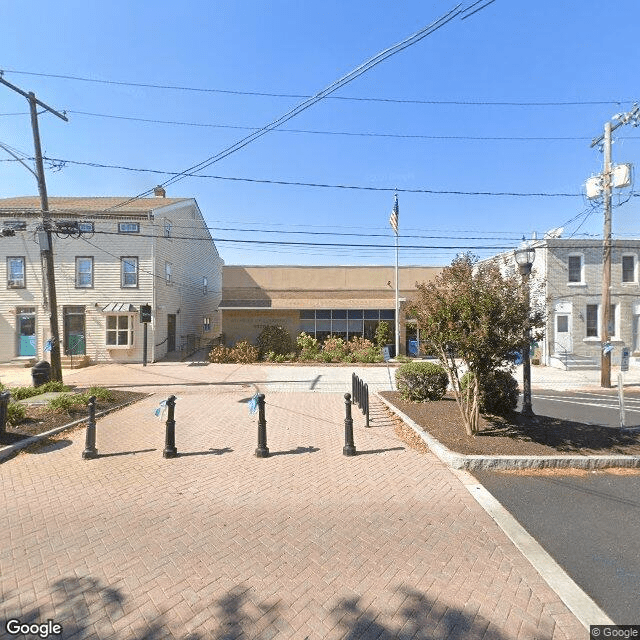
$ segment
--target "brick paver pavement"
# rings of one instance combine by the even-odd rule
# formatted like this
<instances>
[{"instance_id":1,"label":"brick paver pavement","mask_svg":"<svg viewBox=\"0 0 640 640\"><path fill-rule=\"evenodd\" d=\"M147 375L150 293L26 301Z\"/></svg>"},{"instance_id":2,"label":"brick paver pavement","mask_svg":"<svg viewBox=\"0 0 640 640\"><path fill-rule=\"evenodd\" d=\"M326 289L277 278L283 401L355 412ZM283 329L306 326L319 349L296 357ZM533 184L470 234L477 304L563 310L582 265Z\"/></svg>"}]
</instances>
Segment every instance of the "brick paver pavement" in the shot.
<instances>
[{"instance_id":1,"label":"brick paver pavement","mask_svg":"<svg viewBox=\"0 0 640 640\"><path fill-rule=\"evenodd\" d=\"M0 558L1 618L34 623L51 619L64 625L63 638L165 639L388 638L443 640L580 639L589 635L459 481L434 455L417 453L395 437L390 419L379 404L375 404L373 427L365 430L363 417L354 409L356 457L344 457L344 400L341 393L271 393L267 395L268 459L253 457L257 441L256 415L249 416L247 401L255 391L249 381L185 386L170 381L173 375L156 368L170 387L132 406L98 420L98 460L81 460L85 431L77 430L33 453L24 453L0 465ZM176 394L176 443L180 457L164 460L164 424L152 414L167 391Z\"/></svg>"}]
</instances>

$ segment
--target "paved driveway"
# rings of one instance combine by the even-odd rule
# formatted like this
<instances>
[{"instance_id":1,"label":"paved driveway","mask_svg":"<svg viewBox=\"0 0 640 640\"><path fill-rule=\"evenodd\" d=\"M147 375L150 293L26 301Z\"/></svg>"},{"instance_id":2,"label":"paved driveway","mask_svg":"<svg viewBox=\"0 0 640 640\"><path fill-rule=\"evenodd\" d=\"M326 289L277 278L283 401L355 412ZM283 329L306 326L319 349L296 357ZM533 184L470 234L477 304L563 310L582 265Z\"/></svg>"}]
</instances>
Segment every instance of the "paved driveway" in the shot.
<instances>
[{"instance_id":1,"label":"paved driveway","mask_svg":"<svg viewBox=\"0 0 640 640\"><path fill-rule=\"evenodd\" d=\"M267 376L231 367L166 366L94 368L68 373L70 381L120 384L145 389L155 395L98 421L97 460L81 460L85 434L80 429L35 452L20 455L0 465L0 588L2 593L1 618L43 623L49 618L63 625L63 638L134 639L310 638L538 639L579 640L589 634L451 472L430 454L419 454L397 439L382 407L374 405L372 429L364 429L362 416L354 412L357 457L343 457L344 403L342 393L267 392L268 459L254 458L257 437L256 417L249 415L247 401ZM163 459L164 424L152 415L161 398L176 394L176 442L179 458Z\"/></svg>"}]
</instances>

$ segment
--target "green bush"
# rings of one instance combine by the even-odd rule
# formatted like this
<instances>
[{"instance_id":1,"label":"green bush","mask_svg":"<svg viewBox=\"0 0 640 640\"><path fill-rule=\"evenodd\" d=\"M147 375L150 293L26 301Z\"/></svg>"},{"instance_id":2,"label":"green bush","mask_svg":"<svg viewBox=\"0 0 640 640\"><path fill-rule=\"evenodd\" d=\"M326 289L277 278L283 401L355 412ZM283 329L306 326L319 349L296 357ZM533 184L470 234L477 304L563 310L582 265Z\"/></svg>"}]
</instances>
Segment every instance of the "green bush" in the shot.
<instances>
[{"instance_id":1,"label":"green bush","mask_svg":"<svg viewBox=\"0 0 640 640\"><path fill-rule=\"evenodd\" d=\"M302 361L311 361L316 360L319 356L321 348L318 339L303 332L296 337L296 343L300 353L299 358Z\"/></svg>"},{"instance_id":2,"label":"green bush","mask_svg":"<svg viewBox=\"0 0 640 640\"><path fill-rule=\"evenodd\" d=\"M78 406L87 404L89 397L86 393L78 394L72 394L64 393L59 396L50 400L47 404L47 409L53 411L69 411L73 408Z\"/></svg>"},{"instance_id":3,"label":"green bush","mask_svg":"<svg viewBox=\"0 0 640 640\"><path fill-rule=\"evenodd\" d=\"M433 363L423 362L411 362L397 367L395 375L397 388L403 398L410 401L417 402L436 401L442 399L446 391L449 382L446 370L442 367Z\"/></svg>"},{"instance_id":4,"label":"green bush","mask_svg":"<svg viewBox=\"0 0 640 640\"><path fill-rule=\"evenodd\" d=\"M24 387L19 387L11 388L10 390L12 398L17 401L32 397L41 393L39 388L30 387L29 385Z\"/></svg>"},{"instance_id":5,"label":"green bush","mask_svg":"<svg viewBox=\"0 0 640 640\"><path fill-rule=\"evenodd\" d=\"M480 411L487 414L503 416L507 416L515 410L517 405L519 393L518 382L509 372L502 370L495 370L479 381L479 403ZM473 374L467 373L461 378L461 387L463 390L467 388Z\"/></svg>"},{"instance_id":6,"label":"green bush","mask_svg":"<svg viewBox=\"0 0 640 640\"><path fill-rule=\"evenodd\" d=\"M285 355L291 352L293 348L293 342L291 336L287 330L281 326L277 325L268 325L262 330L257 339L257 345L259 349L261 357L265 357L269 353L273 353L276 355Z\"/></svg>"},{"instance_id":7,"label":"green bush","mask_svg":"<svg viewBox=\"0 0 640 640\"><path fill-rule=\"evenodd\" d=\"M111 402L114 398L113 393L108 389L101 387L91 386L83 395L87 395L87 402L89 397L95 396L98 401Z\"/></svg>"},{"instance_id":8,"label":"green bush","mask_svg":"<svg viewBox=\"0 0 640 640\"><path fill-rule=\"evenodd\" d=\"M375 339L377 347L381 348L388 344L392 343L392 334L390 324L384 321L380 321L376 328L375 335Z\"/></svg>"},{"instance_id":9,"label":"green bush","mask_svg":"<svg viewBox=\"0 0 640 640\"><path fill-rule=\"evenodd\" d=\"M51 381L37 387L36 389L38 393L53 392L66 392L71 390L71 388L60 381Z\"/></svg>"},{"instance_id":10,"label":"green bush","mask_svg":"<svg viewBox=\"0 0 640 640\"><path fill-rule=\"evenodd\" d=\"M25 419L26 415L26 410L25 406L17 402L9 402L7 409L7 424L14 426L19 424Z\"/></svg>"},{"instance_id":11,"label":"green bush","mask_svg":"<svg viewBox=\"0 0 640 640\"><path fill-rule=\"evenodd\" d=\"M258 360L259 352L258 348L252 345L248 341L244 340L237 343L230 351L231 361L244 364L254 363Z\"/></svg>"}]
</instances>

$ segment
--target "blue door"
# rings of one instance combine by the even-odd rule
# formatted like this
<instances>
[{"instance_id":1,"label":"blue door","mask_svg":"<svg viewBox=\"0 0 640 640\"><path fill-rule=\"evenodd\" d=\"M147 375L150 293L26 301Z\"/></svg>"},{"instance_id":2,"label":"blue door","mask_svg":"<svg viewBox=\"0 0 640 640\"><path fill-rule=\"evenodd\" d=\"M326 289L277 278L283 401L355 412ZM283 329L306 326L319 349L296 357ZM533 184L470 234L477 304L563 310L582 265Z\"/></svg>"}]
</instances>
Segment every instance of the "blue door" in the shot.
<instances>
[{"instance_id":1,"label":"blue door","mask_svg":"<svg viewBox=\"0 0 640 640\"><path fill-rule=\"evenodd\" d=\"M27 313L18 315L19 349L18 356L27 356L31 357L36 355L35 315L35 313Z\"/></svg>"}]
</instances>

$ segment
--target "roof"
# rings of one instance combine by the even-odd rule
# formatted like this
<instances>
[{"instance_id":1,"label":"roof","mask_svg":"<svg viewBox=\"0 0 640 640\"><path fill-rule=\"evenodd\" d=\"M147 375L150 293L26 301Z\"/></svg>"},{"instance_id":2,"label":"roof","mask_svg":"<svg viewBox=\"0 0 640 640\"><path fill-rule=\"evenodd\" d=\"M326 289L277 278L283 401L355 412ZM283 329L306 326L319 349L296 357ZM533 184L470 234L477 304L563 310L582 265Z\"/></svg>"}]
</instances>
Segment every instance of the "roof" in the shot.
<instances>
[{"instance_id":1,"label":"roof","mask_svg":"<svg viewBox=\"0 0 640 640\"><path fill-rule=\"evenodd\" d=\"M124 196L120 197L48 197L50 213L102 213L106 215L131 214L147 214L156 209L177 203L190 201L190 198L168 198L158 197L137 199L130 202L131 196ZM0 199L0 214L41 213L40 197L31 196Z\"/></svg>"}]
</instances>

